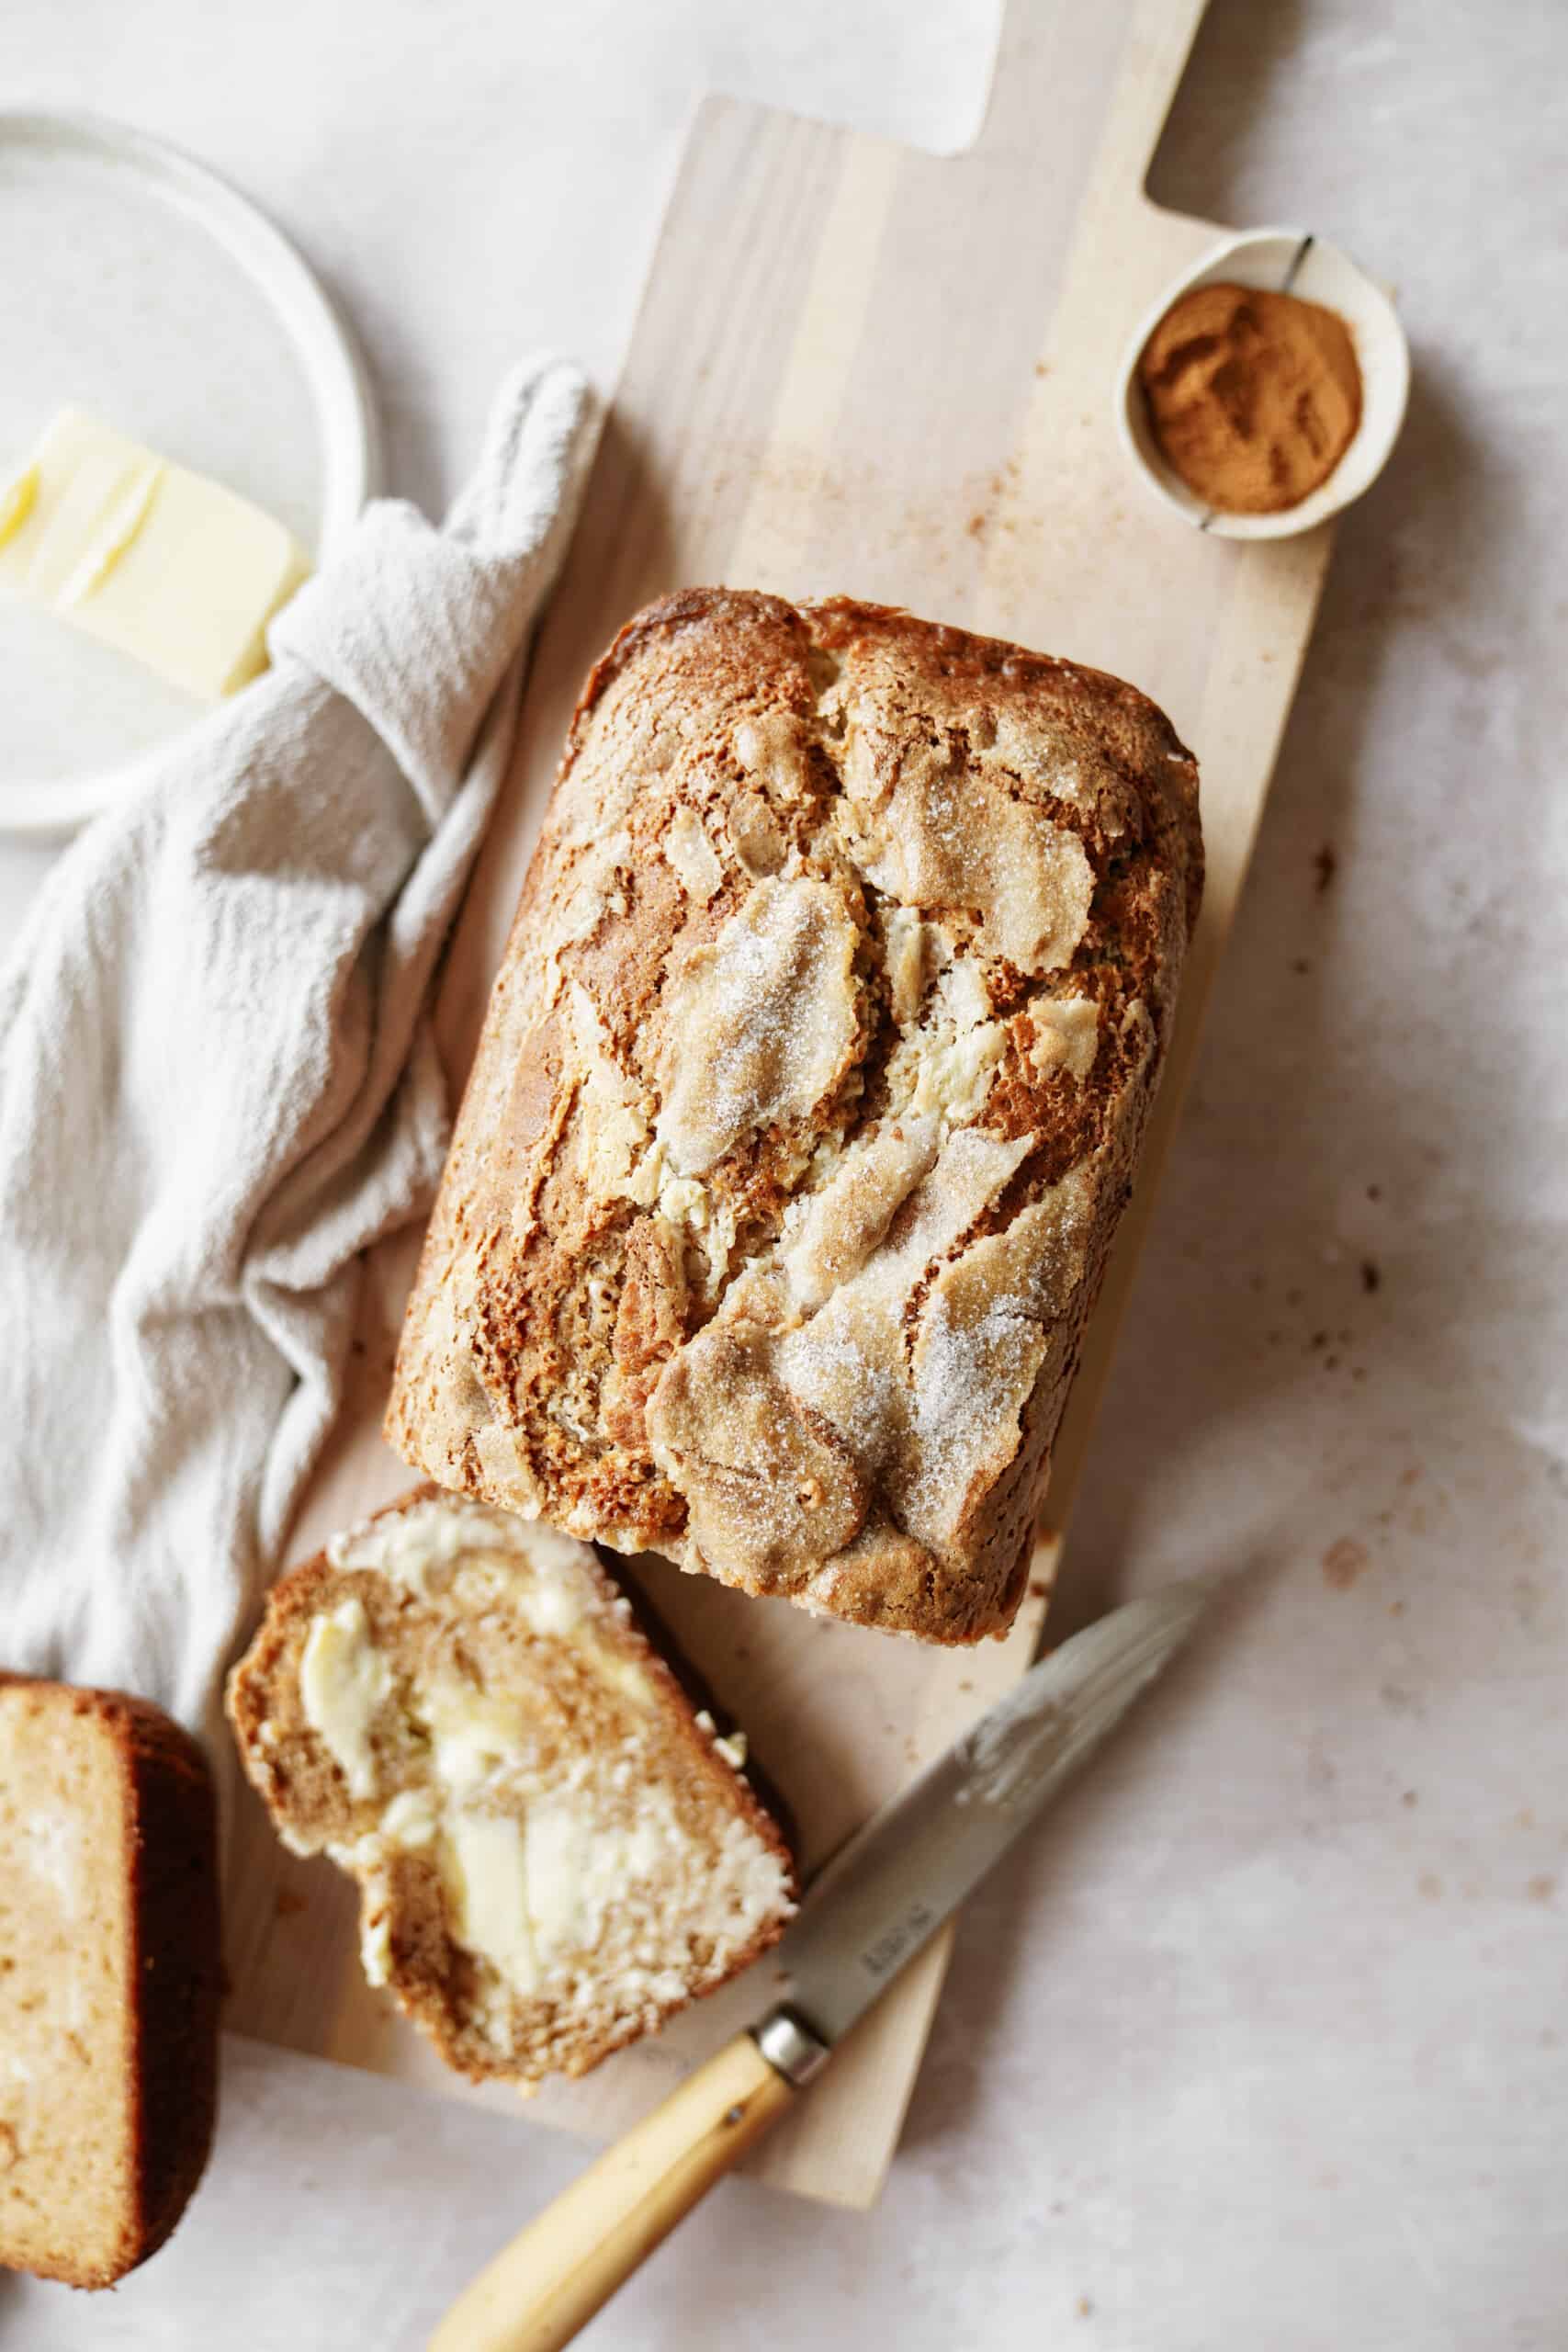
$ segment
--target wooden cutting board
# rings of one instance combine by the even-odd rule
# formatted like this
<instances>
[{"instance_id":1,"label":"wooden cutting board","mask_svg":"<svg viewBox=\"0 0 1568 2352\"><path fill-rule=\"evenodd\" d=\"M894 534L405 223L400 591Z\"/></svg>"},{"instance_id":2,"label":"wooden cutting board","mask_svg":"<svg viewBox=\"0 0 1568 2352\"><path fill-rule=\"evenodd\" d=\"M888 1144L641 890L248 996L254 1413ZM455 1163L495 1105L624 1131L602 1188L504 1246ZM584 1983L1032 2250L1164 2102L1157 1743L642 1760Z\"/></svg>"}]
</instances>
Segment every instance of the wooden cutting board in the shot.
<instances>
[{"instance_id":1,"label":"wooden cutting board","mask_svg":"<svg viewBox=\"0 0 1568 2352\"><path fill-rule=\"evenodd\" d=\"M1202 537L1156 503L1120 455L1111 413L1117 359L1142 313L1220 232L1152 206L1143 181L1202 8L1198 0L1010 0L987 121L973 151L946 160L725 98L705 101L693 129L569 565L538 647L509 785L454 939L439 1011L442 1046L455 1089L467 1069L574 698L586 670L627 615L660 592L696 582L882 600L1105 668L1136 682L1166 708L1201 762L1209 889L1139 1191L1125 1220L1057 1452L1037 1573L1049 1580L1220 951L1229 929L1329 556L1328 530L1275 544ZM639 1566L658 1610L739 1719L795 1815L809 1867L1020 1672L1038 1638L1040 1590L1010 1641L969 1653L936 1652L743 1597L651 1561ZM514 2094L457 2083L359 1976L351 1889L330 1867L289 1859L247 1792L235 1827L229 1898L233 2026L243 2032L502 2108ZM946 1964L945 1938L912 1966L753 2165L764 2178L846 2205L873 2201L891 2157ZM371 1260L354 1396L296 1532L294 1557L411 1482L377 1431L412 1251L408 1241ZM527 2111L594 2138L622 2128L768 1996L767 1968L580 2084L549 2088Z\"/></svg>"}]
</instances>

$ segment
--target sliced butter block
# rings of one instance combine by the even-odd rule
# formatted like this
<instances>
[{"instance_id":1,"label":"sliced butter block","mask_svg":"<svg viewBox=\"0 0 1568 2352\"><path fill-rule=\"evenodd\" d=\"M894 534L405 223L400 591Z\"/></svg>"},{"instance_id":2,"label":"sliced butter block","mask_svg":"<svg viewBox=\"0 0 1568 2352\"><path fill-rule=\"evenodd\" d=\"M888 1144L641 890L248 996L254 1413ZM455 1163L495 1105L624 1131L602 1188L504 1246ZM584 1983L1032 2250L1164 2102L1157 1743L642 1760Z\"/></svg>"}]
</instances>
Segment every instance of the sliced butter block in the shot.
<instances>
[{"instance_id":1,"label":"sliced butter block","mask_svg":"<svg viewBox=\"0 0 1568 2352\"><path fill-rule=\"evenodd\" d=\"M359 1882L363 1963L458 2069L529 2086L549 2072L578 2074L732 1976L775 1940L793 1907L794 1877L783 1837L741 1775L745 1749L693 1706L587 1544L469 1499L426 1487L343 1538L275 1588L262 1632L230 1681L229 1705L246 1770L295 1851L327 1854Z\"/></svg>"},{"instance_id":2,"label":"sliced butter block","mask_svg":"<svg viewBox=\"0 0 1568 2352\"><path fill-rule=\"evenodd\" d=\"M266 666L266 625L310 573L310 559L282 525L220 484L162 458L85 412L67 408L51 423L31 459L0 490L0 585L144 663L172 684L204 700L232 693Z\"/></svg>"},{"instance_id":3,"label":"sliced butter block","mask_svg":"<svg viewBox=\"0 0 1568 2352\"><path fill-rule=\"evenodd\" d=\"M39 469L37 464L28 464L0 488L0 546L4 545L27 519L36 501L39 483Z\"/></svg>"}]
</instances>

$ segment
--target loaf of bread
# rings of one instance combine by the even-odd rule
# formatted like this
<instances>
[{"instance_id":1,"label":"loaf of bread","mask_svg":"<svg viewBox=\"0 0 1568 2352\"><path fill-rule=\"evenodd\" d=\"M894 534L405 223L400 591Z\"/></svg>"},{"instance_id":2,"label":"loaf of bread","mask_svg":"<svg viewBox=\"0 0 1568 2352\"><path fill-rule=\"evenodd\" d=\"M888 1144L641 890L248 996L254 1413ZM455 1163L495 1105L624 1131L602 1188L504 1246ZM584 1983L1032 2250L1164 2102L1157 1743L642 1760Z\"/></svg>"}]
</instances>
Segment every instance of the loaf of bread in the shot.
<instances>
[{"instance_id":1,"label":"loaf of bread","mask_svg":"<svg viewBox=\"0 0 1568 2352\"><path fill-rule=\"evenodd\" d=\"M214 2126L221 1978L214 1800L209 1770L197 1745L158 1709L129 1696L0 1674L0 2264L85 2288L107 2287L153 2253L172 2233L203 2170Z\"/></svg>"},{"instance_id":2,"label":"loaf of bread","mask_svg":"<svg viewBox=\"0 0 1568 2352\"><path fill-rule=\"evenodd\" d=\"M1202 876L1195 765L1159 710L1111 677L872 605L691 590L652 606L626 627L584 688L487 1020L402 1335L386 1431L406 1458L442 1483L624 1550L651 1548L735 1586L936 1642L1004 1632L1021 1598L1047 1457L1151 1102Z\"/></svg>"},{"instance_id":3,"label":"loaf of bread","mask_svg":"<svg viewBox=\"0 0 1568 2352\"><path fill-rule=\"evenodd\" d=\"M586 1544L425 1487L337 1542L274 1588L257 1640L230 1679L229 1706L245 1770L294 1851L328 1854L359 1881L363 1963L457 2070L531 2086L551 2071L577 2075L740 1971L777 1939L793 1909L795 1881L784 1838L743 1777L743 1749L694 1706Z\"/></svg>"}]
</instances>

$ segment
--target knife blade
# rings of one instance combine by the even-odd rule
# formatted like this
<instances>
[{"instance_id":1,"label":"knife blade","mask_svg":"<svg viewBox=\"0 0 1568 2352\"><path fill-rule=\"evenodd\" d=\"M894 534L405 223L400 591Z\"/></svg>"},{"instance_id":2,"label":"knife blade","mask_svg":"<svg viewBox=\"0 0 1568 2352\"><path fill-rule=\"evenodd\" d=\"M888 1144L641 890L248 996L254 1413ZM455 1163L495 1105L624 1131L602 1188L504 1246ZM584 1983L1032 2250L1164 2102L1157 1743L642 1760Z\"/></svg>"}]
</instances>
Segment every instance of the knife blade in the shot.
<instances>
[{"instance_id":1,"label":"knife blade","mask_svg":"<svg viewBox=\"0 0 1568 2352\"><path fill-rule=\"evenodd\" d=\"M826 2053L1084 1764L1188 1638L1226 1576L1189 1579L1125 1605L1083 1630L1032 1668L1013 1688L841 1849L817 1882L775 1955L791 1985L783 2010ZM794 2045L786 2030L769 2018L751 2030L773 2064ZM803 2049L792 2073L798 2081L816 2070Z\"/></svg>"},{"instance_id":2,"label":"knife blade","mask_svg":"<svg viewBox=\"0 0 1568 2352\"><path fill-rule=\"evenodd\" d=\"M559 2352L685 2214L791 2106L799 2089L827 2063L833 2046L1095 1751L1189 1637L1227 1575L1195 1577L1125 1605L1078 1634L1041 1662L840 1851L822 1874L779 1948L790 1996L721 2049L593 2165L479 2275L431 2337L431 2352Z\"/></svg>"}]
</instances>

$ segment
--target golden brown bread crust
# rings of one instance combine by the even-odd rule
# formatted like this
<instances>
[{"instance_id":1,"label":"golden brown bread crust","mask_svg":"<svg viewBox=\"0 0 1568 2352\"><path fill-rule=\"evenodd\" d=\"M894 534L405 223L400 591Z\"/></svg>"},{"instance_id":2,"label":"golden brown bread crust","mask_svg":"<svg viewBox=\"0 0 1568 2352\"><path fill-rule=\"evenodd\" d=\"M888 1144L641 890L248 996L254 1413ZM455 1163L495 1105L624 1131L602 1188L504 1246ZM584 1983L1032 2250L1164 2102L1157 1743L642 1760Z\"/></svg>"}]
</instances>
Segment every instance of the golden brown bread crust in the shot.
<instances>
[{"instance_id":1,"label":"golden brown bread crust","mask_svg":"<svg viewBox=\"0 0 1568 2352\"><path fill-rule=\"evenodd\" d=\"M1075 665L844 599L805 607L739 591L685 590L631 620L587 681L491 1003L403 1331L386 1433L439 1482L628 1550L649 1547L748 1589L933 1641L966 1641L1004 1631L1021 1597L1041 1481L1155 1088L1202 877L1195 767L1161 713L1131 685Z\"/></svg>"},{"instance_id":2,"label":"golden brown bread crust","mask_svg":"<svg viewBox=\"0 0 1568 2352\"><path fill-rule=\"evenodd\" d=\"M118 2196L123 2212L117 2250L109 2259L28 2258L23 2267L79 2288L107 2288L151 2256L170 2236L199 2179L210 2151L217 2109L219 2021L222 1977L215 1802L210 1772L197 1743L159 1708L129 1693L64 1685L0 1670L0 1698L23 1695L102 1726L114 1743L123 1793L121 1848L96 1858L101 1869L122 1868L127 1877L127 1947L115 1956L119 1992L129 2011L131 2058L125 2080L104 2084L105 2103L124 2101L130 2112L128 2177L104 2194Z\"/></svg>"},{"instance_id":3,"label":"golden brown bread crust","mask_svg":"<svg viewBox=\"0 0 1568 2352\"><path fill-rule=\"evenodd\" d=\"M128 1804L134 1818L134 1908L141 2021L137 2131L141 2153L141 2245L136 2260L144 2259L167 2240L197 2185L211 2148L217 2109L219 2023L223 1987L215 1793L207 1760L197 1744L159 1709L123 1694L94 1694L104 1699L122 1725Z\"/></svg>"},{"instance_id":4,"label":"golden brown bread crust","mask_svg":"<svg viewBox=\"0 0 1568 2352\"><path fill-rule=\"evenodd\" d=\"M583 1656L555 1643L542 1657L521 1606L491 1593L481 1606L459 1602L436 1577L407 1582L367 1564L376 1530L433 1502L468 1512L473 1507L427 1483L372 1516L337 1559L323 1550L271 1589L262 1626L228 1681L227 1705L244 1771L295 1851L327 1851L360 1878L362 1928L384 1939L387 1987L450 2066L474 2079L506 2079L525 2091L551 2071L578 2075L739 1974L779 1939L797 1892L793 1857L778 1823L727 1754L689 1670L647 1611L634 1607L586 1549L571 1572L586 1580ZM484 2026L483 2005L428 1845L367 1864L367 1841L376 1839L388 1799L413 1784L393 1700L374 1730L379 1784L355 1792L310 1722L301 1690L301 1662L312 1622L349 1600L364 1608L368 1636L411 1688L429 1691L456 1664L477 1679L486 1702L521 1703L543 1765L542 1797L579 1778L584 1758L611 1757L627 1734L619 1675L630 1668L648 1698L630 1718L640 1743L627 1805L633 1825L670 1792L698 1838L690 1854L692 1919L698 1919L714 1861L702 1842L748 1838L777 1866L767 1871L777 1895L752 1932L718 1951L694 1948L682 1958L684 1984L627 1999L605 1955L579 1956L570 1970L586 1995L575 2011L555 2007L541 1994L513 2015L511 2047L499 2050ZM457 1567L480 1557L491 1531L476 1525L470 1552L452 1555ZM583 1809L575 1826L579 1840L593 1836L592 1814ZM513 1523L511 1541L521 1544L531 1532Z\"/></svg>"}]
</instances>

